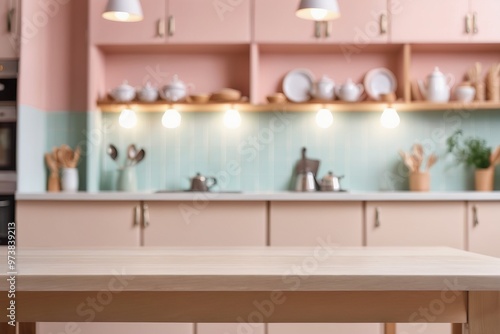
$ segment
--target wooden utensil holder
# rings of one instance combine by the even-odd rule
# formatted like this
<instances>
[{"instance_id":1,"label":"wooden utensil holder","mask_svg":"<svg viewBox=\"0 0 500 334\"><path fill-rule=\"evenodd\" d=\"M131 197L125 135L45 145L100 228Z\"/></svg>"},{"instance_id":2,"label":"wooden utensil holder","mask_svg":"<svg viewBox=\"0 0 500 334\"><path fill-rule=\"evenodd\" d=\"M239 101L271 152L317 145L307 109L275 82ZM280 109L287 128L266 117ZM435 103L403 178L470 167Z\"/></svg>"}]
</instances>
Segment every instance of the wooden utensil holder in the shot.
<instances>
[{"instance_id":1,"label":"wooden utensil holder","mask_svg":"<svg viewBox=\"0 0 500 334\"><path fill-rule=\"evenodd\" d=\"M411 172L409 178L409 185L410 191L425 192L430 190L430 176L429 172Z\"/></svg>"},{"instance_id":2,"label":"wooden utensil holder","mask_svg":"<svg viewBox=\"0 0 500 334\"><path fill-rule=\"evenodd\" d=\"M59 174L51 173L48 179L48 183L47 188L48 188L48 192L60 192L61 188L60 183L60 179L58 175Z\"/></svg>"}]
</instances>

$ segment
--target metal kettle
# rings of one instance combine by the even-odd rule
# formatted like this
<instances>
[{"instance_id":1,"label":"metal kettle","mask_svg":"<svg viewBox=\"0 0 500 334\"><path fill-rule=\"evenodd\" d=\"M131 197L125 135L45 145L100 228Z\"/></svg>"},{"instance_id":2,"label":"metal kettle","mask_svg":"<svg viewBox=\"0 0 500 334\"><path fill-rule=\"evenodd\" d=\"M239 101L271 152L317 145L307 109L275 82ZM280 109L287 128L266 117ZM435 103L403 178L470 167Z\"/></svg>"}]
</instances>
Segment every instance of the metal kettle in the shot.
<instances>
[{"instance_id":1,"label":"metal kettle","mask_svg":"<svg viewBox=\"0 0 500 334\"><path fill-rule=\"evenodd\" d=\"M340 180L345 176L336 176L333 172L329 171L327 175L323 177L323 178L320 183L321 192L322 191L341 191Z\"/></svg>"},{"instance_id":2,"label":"metal kettle","mask_svg":"<svg viewBox=\"0 0 500 334\"><path fill-rule=\"evenodd\" d=\"M316 190L316 181L314 175L310 169L307 168L297 175L296 184L296 191L309 192L317 191Z\"/></svg>"},{"instance_id":3,"label":"metal kettle","mask_svg":"<svg viewBox=\"0 0 500 334\"><path fill-rule=\"evenodd\" d=\"M217 179L214 177L206 177L202 175L198 172L195 177L191 178L191 186L190 190L193 191L208 191L214 186L217 184Z\"/></svg>"}]
</instances>

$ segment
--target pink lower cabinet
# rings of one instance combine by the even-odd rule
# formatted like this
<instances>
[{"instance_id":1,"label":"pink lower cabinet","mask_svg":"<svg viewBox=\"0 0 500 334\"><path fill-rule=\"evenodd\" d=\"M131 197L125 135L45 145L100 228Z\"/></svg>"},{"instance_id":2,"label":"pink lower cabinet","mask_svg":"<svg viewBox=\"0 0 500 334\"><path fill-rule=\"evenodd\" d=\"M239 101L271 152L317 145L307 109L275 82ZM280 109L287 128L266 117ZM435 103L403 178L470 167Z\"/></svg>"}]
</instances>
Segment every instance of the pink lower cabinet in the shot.
<instances>
[{"instance_id":1,"label":"pink lower cabinet","mask_svg":"<svg viewBox=\"0 0 500 334\"><path fill-rule=\"evenodd\" d=\"M366 207L366 220L367 246L442 246L465 249L465 216L466 206L464 202L367 202ZM397 324L397 334L451 334L451 325L446 324Z\"/></svg>"},{"instance_id":2,"label":"pink lower cabinet","mask_svg":"<svg viewBox=\"0 0 500 334\"><path fill-rule=\"evenodd\" d=\"M201 199L196 201L176 202L168 202L162 201L145 203L145 218L149 223L145 222L144 233L144 246L205 246L209 247L216 246L266 246L267 218L267 207L266 202L226 202L208 201Z\"/></svg>"},{"instance_id":3,"label":"pink lower cabinet","mask_svg":"<svg viewBox=\"0 0 500 334\"><path fill-rule=\"evenodd\" d=\"M200 200L191 202L146 202L146 218L150 222L144 229L144 246L193 246L208 247L231 246L265 246L267 238L267 202L209 202ZM196 324L196 334L234 334L247 333L245 324L201 324ZM252 334L264 334L264 326L259 324L252 324L250 328Z\"/></svg>"},{"instance_id":4,"label":"pink lower cabinet","mask_svg":"<svg viewBox=\"0 0 500 334\"><path fill-rule=\"evenodd\" d=\"M363 206L361 202L271 202L270 209L270 246L295 246L322 247L363 246ZM268 334L329 334L334 333L345 334L377 334L382 333L382 325L378 324L268 324Z\"/></svg>"},{"instance_id":5,"label":"pink lower cabinet","mask_svg":"<svg viewBox=\"0 0 500 334\"><path fill-rule=\"evenodd\" d=\"M468 205L467 215L468 233L468 250L474 252L496 257L500 257L500 246L499 242L500 232L500 202L469 202Z\"/></svg>"},{"instance_id":6,"label":"pink lower cabinet","mask_svg":"<svg viewBox=\"0 0 500 334\"><path fill-rule=\"evenodd\" d=\"M16 207L17 227L17 242L20 247L138 247L140 243L140 202L130 201L17 201Z\"/></svg>"}]
</instances>

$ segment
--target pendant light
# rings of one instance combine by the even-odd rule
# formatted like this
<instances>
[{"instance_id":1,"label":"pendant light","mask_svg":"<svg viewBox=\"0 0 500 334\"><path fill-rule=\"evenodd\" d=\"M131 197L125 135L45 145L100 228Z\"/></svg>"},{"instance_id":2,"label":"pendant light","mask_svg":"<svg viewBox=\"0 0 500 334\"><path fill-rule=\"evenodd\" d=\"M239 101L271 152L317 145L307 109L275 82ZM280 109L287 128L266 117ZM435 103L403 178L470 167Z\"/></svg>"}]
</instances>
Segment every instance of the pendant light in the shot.
<instances>
[{"instance_id":1,"label":"pendant light","mask_svg":"<svg viewBox=\"0 0 500 334\"><path fill-rule=\"evenodd\" d=\"M301 0L296 15L300 18L309 20L320 21L326 21L336 19L340 17L340 13L339 6L337 0Z\"/></svg>"},{"instance_id":2,"label":"pendant light","mask_svg":"<svg viewBox=\"0 0 500 334\"><path fill-rule=\"evenodd\" d=\"M102 17L108 20L122 22L137 22L143 20L143 15L142 8L141 4L139 0L108 0L106 8L102 15Z\"/></svg>"}]
</instances>

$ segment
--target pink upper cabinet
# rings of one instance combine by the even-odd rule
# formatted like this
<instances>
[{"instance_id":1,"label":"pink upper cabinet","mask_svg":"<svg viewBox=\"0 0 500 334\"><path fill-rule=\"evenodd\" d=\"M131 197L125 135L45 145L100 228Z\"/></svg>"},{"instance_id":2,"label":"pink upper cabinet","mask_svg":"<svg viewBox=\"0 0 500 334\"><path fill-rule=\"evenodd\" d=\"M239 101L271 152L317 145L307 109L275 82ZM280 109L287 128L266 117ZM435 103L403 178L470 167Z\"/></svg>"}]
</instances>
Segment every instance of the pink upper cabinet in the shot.
<instances>
[{"instance_id":1,"label":"pink upper cabinet","mask_svg":"<svg viewBox=\"0 0 500 334\"><path fill-rule=\"evenodd\" d=\"M167 0L151 0L141 1L144 16L144 20L140 22L126 23L109 21L102 18L102 13L106 5L107 0L90 0L90 15L89 19L91 44L157 44L166 42L166 33L162 38L159 28L166 15L166 8Z\"/></svg>"},{"instance_id":2,"label":"pink upper cabinet","mask_svg":"<svg viewBox=\"0 0 500 334\"><path fill-rule=\"evenodd\" d=\"M466 17L469 12L469 4L468 0L420 0L416 1L412 0L390 0L390 7L393 11L391 17L392 21L391 34L392 42L396 43L415 42L429 43L436 42L464 42L468 41L469 36L466 31ZM495 2L495 0L491 0L488 2ZM479 0L485 2L485 0Z\"/></svg>"},{"instance_id":3,"label":"pink upper cabinet","mask_svg":"<svg viewBox=\"0 0 500 334\"><path fill-rule=\"evenodd\" d=\"M18 39L20 26L18 20L21 8L18 3L18 0L14 1L6 0L0 0L0 16L1 20L0 33L0 58L16 58L19 44L17 40ZM7 31L7 24L4 18L8 18L9 12L11 12L11 26L10 25L11 31ZM13 9L13 12L10 11Z\"/></svg>"},{"instance_id":4,"label":"pink upper cabinet","mask_svg":"<svg viewBox=\"0 0 500 334\"><path fill-rule=\"evenodd\" d=\"M141 1L144 15L144 21L133 23L124 23L107 21L100 17L107 1L101 0L91 0L91 16L90 20L91 26L91 44L142 44L146 45L167 43L167 41L171 43L250 43L250 0L229 1L223 0L151 0Z\"/></svg>"},{"instance_id":5,"label":"pink upper cabinet","mask_svg":"<svg viewBox=\"0 0 500 334\"><path fill-rule=\"evenodd\" d=\"M255 0L255 41L262 43L273 43L277 42L288 43L357 43L362 44L382 42L388 42L389 19L386 0L339 0L339 5L342 17L327 24L323 23L318 24L314 22L298 18L295 14L299 1L291 0Z\"/></svg>"},{"instance_id":6,"label":"pink upper cabinet","mask_svg":"<svg viewBox=\"0 0 500 334\"><path fill-rule=\"evenodd\" d=\"M496 0L470 0L470 7L472 18L472 25L471 40L475 42L493 42L497 43L500 42L500 21L498 17L500 10L500 1Z\"/></svg>"},{"instance_id":7,"label":"pink upper cabinet","mask_svg":"<svg viewBox=\"0 0 500 334\"><path fill-rule=\"evenodd\" d=\"M168 39L170 43L250 43L250 0L169 0L167 23Z\"/></svg>"}]
</instances>

